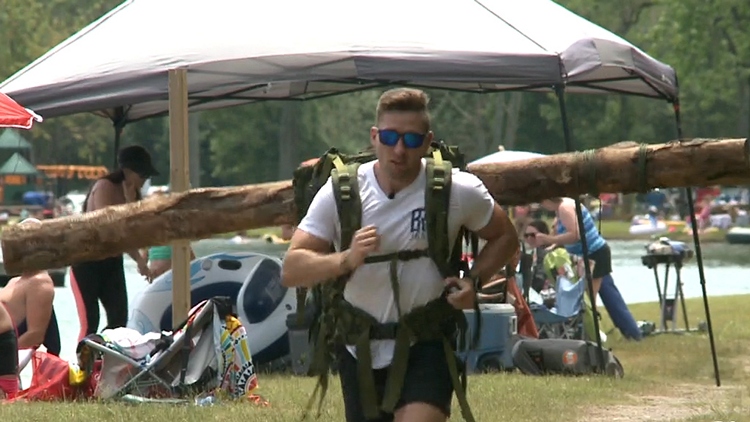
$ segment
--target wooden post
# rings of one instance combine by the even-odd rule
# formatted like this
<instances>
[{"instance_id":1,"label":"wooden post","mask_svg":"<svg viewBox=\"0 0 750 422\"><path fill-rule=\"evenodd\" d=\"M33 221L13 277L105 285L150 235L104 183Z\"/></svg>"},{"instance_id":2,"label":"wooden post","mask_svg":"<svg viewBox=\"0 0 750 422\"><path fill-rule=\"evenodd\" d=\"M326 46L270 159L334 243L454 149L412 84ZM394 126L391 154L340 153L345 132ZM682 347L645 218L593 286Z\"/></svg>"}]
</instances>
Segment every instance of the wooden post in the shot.
<instances>
[{"instance_id":1,"label":"wooden post","mask_svg":"<svg viewBox=\"0 0 750 422\"><path fill-rule=\"evenodd\" d=\"M169 88L170 157L170 191L177 193L189 191L189 148L188 127L189 126L187 68L171 69L168 74ZM177 325L186 320L191 303L191 296L189 274L190 240L177 240L172 242L172 325L174 329L180 328Z\"/></svg>"}]
</instances>

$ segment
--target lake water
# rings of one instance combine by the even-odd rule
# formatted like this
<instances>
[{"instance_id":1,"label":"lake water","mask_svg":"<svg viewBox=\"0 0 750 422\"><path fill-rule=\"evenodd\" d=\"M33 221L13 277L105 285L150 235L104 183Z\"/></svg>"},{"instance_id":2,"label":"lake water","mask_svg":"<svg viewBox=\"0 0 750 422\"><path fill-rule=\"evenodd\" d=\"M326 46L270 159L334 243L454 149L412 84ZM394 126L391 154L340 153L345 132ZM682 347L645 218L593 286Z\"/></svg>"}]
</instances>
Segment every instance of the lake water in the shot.
<instances>
[{"instance_id":1,"label":"lake water","mask_svg":"<svg viewBox=\"0 0 750 422\"><path fill-rule=\"evenodd\" d=\"M750 282L748 282L750 271L750 246L721 244L705 244L703 248L708 295L713 296L750 293ZM641 264L640 257L645 251L644 247L647 241L611 241L615 282L627 303L649 302L658 300L652 271ZM79 324L75 302L67 282L66 287L56 288L55 307L61 332L62 344L61 357L74 361ZM250 251L280 256L286 250L286 245L271 245L261 241L252 241L246 244L233 244L223 239L206 239L192 244L198 257L218 252L231 251ZM691 260L682 270L682 277L684 284L684 294L688 298L701 296L701 288L695 260ZM126 255L125 262L126 276L130 301L148 284L138 273L136 264ZM102 309L101 329L107 324ZM673 272L670 276L670 285L673 286ZM660 269L660 277L663 278L663 269Z\"/></svg>"}]
</instances>

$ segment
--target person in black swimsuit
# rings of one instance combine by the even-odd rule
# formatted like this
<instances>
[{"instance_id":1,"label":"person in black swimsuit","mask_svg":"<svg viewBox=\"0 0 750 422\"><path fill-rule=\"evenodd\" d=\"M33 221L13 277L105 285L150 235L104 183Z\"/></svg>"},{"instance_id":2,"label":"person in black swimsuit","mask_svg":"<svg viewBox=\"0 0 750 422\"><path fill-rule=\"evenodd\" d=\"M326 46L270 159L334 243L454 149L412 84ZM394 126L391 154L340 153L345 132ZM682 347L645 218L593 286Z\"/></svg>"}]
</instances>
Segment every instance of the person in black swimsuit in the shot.
<instances>
[{"instance_id":1,"label":"person in black swimsuit","mask_svg":"<svg viewBox=\"0 0 750 422\"><path fill-rule=\"evenodd\" d=\"M3 305L0 305L0 399L11 397L17 393L19 388L18 373L18 351L16 334L11 316Z\"/></svg>"},{"instance_id":2,"label":"person in black swimsuit","mask_svg":"<svg viewBox=\"0 0 750 422\"><path fill-rule=\"evenodd\" d=\"M0 290L0 304L5 307L12 321L16 325L17 345L19 349L37 348L41 343L46 347L48 353L59 356L60 350L60 337L56 318L53 307L55 292L54 284L48 272L32 270L33 271L25 271L9 280L5 287ZM28 218L19 223L19 225L41 225L40 220L33 218Z\"/></svg>"},{"instance_id":3,"label":"person in black swimsuit","mask_svg":"<svg viewBox=\"0 0 750 422\"><path fill-rule=\"evenodd\" d=\"M128 314L128 302L122 254L100 260L80 263L71 267L71 283L76 300L81 326L79 341L87 335L97 332L99 325L99 300L107 313L107 329L126 326ZM142 146L134 145L125 147L118 152L118 169L96 181L90 190L83 204L84 212L94 211L109 206L142 200L140 190L148 178L160 174L153 166L150 154ZM151 281L151 277L147 258L136 249L127 253L137 263L139 273Z\"/></svg>"},{"instance_id":4,"label":"person in black swimsuit","mask_svg":"<svg viewBox=\"0 0 750 422\"><path fill-rule=\"evenodd\" d=\"M41 344L46 348L48 354L59 356L61 351L61 341L58 323L55 312L53 308L45 334ZM28 330L26 319L18 324L17 333L20 339Z\"/></svg>"}]
</instances>

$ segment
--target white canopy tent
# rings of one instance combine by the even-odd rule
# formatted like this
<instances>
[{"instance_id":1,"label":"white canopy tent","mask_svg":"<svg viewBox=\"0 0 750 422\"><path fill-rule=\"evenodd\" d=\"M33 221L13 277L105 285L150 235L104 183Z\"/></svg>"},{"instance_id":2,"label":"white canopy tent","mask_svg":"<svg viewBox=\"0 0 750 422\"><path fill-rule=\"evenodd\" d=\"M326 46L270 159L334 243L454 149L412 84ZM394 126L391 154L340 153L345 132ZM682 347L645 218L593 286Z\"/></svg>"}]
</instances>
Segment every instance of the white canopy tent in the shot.
<instances>
[{"instance_id":1,"label":"white canopy tent","mask_svg":"<svg viewBox=\"0 0 750 422\"><path fill-rule=\"evenodd\" d=\"M47 118L90 111L114 120L116 147L123 124L164 114L170 114L172 191L179 192L187 188L187 113L273 99L308 99L394 84L458 90L480 93L513 90L550 90L558 95L567 150L573 150L563 93L618 93L662 99L679 104L676 72L621 38L548 0L382 0L376 3L345 0L285 0L263 1L237 0L127 0L0 84L0 90ZM186 316L190 294L187 277L187 242L179 241L174 252L173 321ZM698 238L694 238L706 312L708 306ZM708 322L717 386L719 378L710 317ZM578 201L579 225L583 219ZM679 130L679 107L675 109Z\"/></svg>"},{"instance_id":2,"label":"white canopy tent","mask_svg":"<svg viewBox=\"0 0 750 422\"><path fill-rule=\"evenodd\" d=\"M118 124L168 113L167 71L179 67L187 67L190 111L205 110L270 99L310 98L370 88L393 83L481 92L504 90L548 89L565 83L567 92L619 92L671 100L677 98L677 84L674 69L650 57L632 44L549 0L448 0L437 2L426 0L383 0L377 3L330 0L315 1L285 0L263 1L231 0L128 0L3 82L0 89L46 117L93 111L108 116Z\"/></svg>"}]
</instances>

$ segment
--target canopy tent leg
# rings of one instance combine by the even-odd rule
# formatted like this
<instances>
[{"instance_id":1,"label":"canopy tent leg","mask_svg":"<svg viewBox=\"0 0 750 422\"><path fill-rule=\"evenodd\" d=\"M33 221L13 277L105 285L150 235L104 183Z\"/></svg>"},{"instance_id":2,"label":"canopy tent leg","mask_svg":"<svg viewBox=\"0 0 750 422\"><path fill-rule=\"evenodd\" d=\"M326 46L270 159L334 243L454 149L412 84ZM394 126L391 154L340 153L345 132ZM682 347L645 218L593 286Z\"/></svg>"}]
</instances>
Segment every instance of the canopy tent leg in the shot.
<instances>
[{"instance_id":1,"label":"canopy tent leg","mask_svg":"<svg viewBox=\"0 0 750 422\"><path fill-rule=\"evenodd\" d=\"M113 165L112 169L114 170L118 168L118 161L117 156L120 148L122 132L125 125L124 112L124 107L117 107L115 110L115 116L112 118L114 130L114 144Z\"/></svg>"},{"instance_id":2,"label":"canopy tent leg","mask_svg":"<svg viewBox=\"0 0 750 422\"><path fill-rule=\"evenodd\" d=\"M584 266L587 288L591 301L596 339L598 358L601 372L604 373L606 364L604 358L596 301L596 297L594 293L592 273L589 261L589 254L587 240L585 236L580 233L581 242L584 262ZM564 87L557 84L554 88L558 99L563 129L564 141L567 152L574 152L571 132L568 122L566 105ZM584 228L584 222L580 197L576 196L574 199L576 207L576 215L579 228Z\"/></svg>"},{"instance_id":3,"label":"canopy tent leg","mask_svg":"<svg viewBox=\"0 0 750 422\"><path fill-rule=\"evenodd\" d=\"M692 191L692 187L687 187L685 190L687 201L687 206L690 218L693 239L694 243L696 260L702 292L704 306L706 317L707 327L713 363L716 386L721 386L717 355L709 306L708 299L702 254L697 224L695 216L694 202ZM673 106L678 140L682 140L683 133L682 132L680 111L679 100L674 100Z\"/></svg>"}]
</instances>

